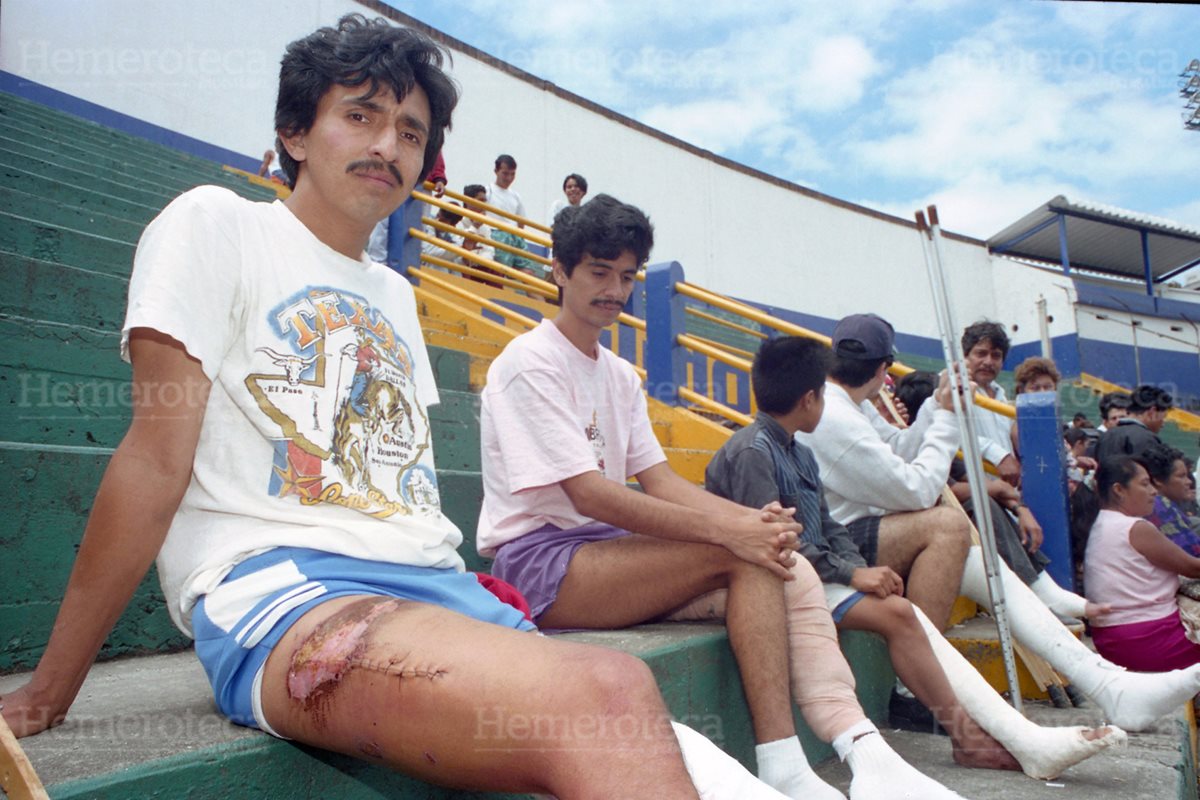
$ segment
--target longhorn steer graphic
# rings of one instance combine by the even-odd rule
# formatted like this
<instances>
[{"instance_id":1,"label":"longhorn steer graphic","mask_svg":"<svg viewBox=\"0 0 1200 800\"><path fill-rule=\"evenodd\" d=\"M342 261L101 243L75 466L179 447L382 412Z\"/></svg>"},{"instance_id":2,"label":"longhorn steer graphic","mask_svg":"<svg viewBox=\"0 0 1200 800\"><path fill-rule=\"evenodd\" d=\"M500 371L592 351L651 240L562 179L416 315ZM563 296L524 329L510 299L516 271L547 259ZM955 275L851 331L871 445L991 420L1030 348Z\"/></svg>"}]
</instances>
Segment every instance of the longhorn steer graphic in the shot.
<instances>
[{"instance_id":1,"label":"longhorn steer graphic","mask_svg":"<svg viewBox=\"0 0 1200 800\"><path fill-rule=\"evenodd\" d=\"M319 357L315 354L307 359L294 355L281 354L267 347L259 347L255 351L267 353L275 365L283 368L289 385L299 385L301 373Z\"/></svg>"}]
</instances>

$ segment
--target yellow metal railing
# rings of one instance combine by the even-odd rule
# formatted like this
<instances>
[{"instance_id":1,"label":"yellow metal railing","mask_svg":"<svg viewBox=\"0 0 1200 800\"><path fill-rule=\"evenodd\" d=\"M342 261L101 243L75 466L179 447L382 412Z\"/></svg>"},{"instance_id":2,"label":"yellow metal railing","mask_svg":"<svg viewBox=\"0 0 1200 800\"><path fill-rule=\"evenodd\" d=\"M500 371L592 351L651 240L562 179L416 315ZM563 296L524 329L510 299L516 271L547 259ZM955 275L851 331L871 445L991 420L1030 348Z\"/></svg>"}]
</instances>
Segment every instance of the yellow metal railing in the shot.
<instances>
[{"instance_id":1,"label":"yellow metal railing","mask_svg":"<svg viewBox=\"0 0 1200 800\"><path fill-rule=\"evenodd\" d=\"M676 285L676 289L679 293L710 305L739 315L789 335L816 339L828 345L832 343L829 337L795 324L780 319L747 305L686 282L682 282ZM1016 416L1015 407L1010 404L997 401L982 394L976 393L974 403L981 407L1012 418ZM914 369L901 363L894 363L889 370L890 374L898 377L911 373Z\"/></svg>"},{"instance_id":2,"label":"yellow metal railing","mask_svg":"<svg viewBox=\"0 0 1200 800\"><path fill-rule=\"evenodd\" d=\"M493 228L504 231L533 243L546 247L551 247L552 243L550 239L498 219L488 214L501 215L532 227L537 224L525 218L518 217L494 206L477 200L464 198L465 202L484 209L487 213L481 213L469 207L456 205L446 200L421 191L413 191L412 198L440 208L446 208L454 213L488 225ZM446 195L454 197L453 193L447 191ZM538 229L544 229L549 232L545 227L538 225ZM463 198L461 194L457 198Z\"/></svg>"},{"instance_id":3,"label":"yellow metal railing","mask_svg":"<svg viewBox=\"0 0 1200 800\"><path fill-rule=\"evenodd\" d=\"M544 224L485 203L481 203L477 200L445 188L444 195L460 201L460 202L483 206L493 213L522 224L527 227L547 233L551 233L551 228ZM426 189L432 189L433 185L427 180L424 185ZM545 246L549 246L548 241Z\"/></svg>"},{"instance_id":4,"label":"yellow metal railing","mask_svg":"<svg viewBox=\"0 0 1200 800\"><path fill-rule=\"evenodd\" d=\"M537 323L527 316L487 297L489 293L503 294L501 290L490 287L489 283L524 293L543 302L557 302L557 286L431 235L423 230L409 228L410 235L421 242L431 244L468 262L484 267L487 271L426 253L421 254L420 261L483 283L472 282L469 286L459 286L430 270L410 268L409 273L439 290L499 315L507 321L512 320L528 328L534 327ZM642 356L646 327L645 321L623 312L610 329L610 350L620 353L622 340L621 324L633 329L633 366L644 379L645 374ZM534 310L544 314L548 309L543 305ZM509 294L504 299L511 303L518 299Z\"/></svg>"},{"instance_id":5,"label":"yellow metal railing","mask_svg":"<svg viewBox=\"0 0 1200 800\"><path fill-rule=\"evenodd\" d=\"M1103 394L1118 392L1124 394L1129 394L1129 389L1090 374L1082 373L1079 378L1079 383L1092 390ZM1189 432L1195 432L1200 431L1200 415L1178 408L1173 408L1168 411L1167 419L1175 423L1182 429Z\"/></svg>"}]
</instances>

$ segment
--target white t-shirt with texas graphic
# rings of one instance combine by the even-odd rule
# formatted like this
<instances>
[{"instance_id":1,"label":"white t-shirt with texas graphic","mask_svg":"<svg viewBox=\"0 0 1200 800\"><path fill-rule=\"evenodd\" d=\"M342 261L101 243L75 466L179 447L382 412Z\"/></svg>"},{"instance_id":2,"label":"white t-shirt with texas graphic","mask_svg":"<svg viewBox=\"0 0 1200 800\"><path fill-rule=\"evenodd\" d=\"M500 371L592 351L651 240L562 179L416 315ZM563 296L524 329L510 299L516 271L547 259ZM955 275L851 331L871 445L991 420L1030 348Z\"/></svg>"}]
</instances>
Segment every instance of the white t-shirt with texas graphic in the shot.
<instances>
[{"instance_id":1,"label":"white t-shirt with texas graphic","mask_svg":"<svg viewBox=\"0 0 1200 800\"><path fill-rule=\"evenodd\" d=\"M398 275L365 257L352 260L324 245L281 203L252 203L223 188L208 186L191 190L173 201L145 230L135 257L121 351L128 360L128 333L136 327L152 328L181 342L212 382L190 482L157 561L171 617L186 633L195 600L214 589L237 562L273 547L293 546L415 566L464 568L457 551L462 533L441 513L427 408L439 399L419 326L412 287ZM177 386L137 387L159 393L159 404L189 402Z\"/></svg>"}]
</instances>

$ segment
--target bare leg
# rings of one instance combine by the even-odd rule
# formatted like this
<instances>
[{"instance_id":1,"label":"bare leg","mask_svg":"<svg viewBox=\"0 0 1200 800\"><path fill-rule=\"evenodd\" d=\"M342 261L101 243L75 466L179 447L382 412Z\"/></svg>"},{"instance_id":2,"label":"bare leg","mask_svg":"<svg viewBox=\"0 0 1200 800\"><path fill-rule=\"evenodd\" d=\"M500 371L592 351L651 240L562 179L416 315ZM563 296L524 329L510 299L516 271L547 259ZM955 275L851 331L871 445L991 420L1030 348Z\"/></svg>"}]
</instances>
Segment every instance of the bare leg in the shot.
<instances>
[{"instance_id":1,"label":"bare leg","mask_svg":"<svg viewBox=\"0 0 1200 800\"><path fill-rule=\"evenodd\" d=\"M727 588L726 624L732 648L737 659L758 742L771 742L795 735L788 684L788 664L783 582L766 570L742 561L720 546L670 541L636 534L623 538L586 544L577 550L554 603L538 620L545 627L618 628L658 618L700 596L717 589Z\"/></svg>"},{"instance_id":2,"label":"bare leg","mask_svg":"<svg viewBox=\"0 0 1200 800\"><path fill-rule=\"evenodd\" d=\"M280 734L308 744L387 764L414 776L447 786L522 792L546 792L572 798L627 796L697 798L667 714L648 669L640 660L618 652L555 641L483 623L434 606L379 597L346 597L329 601L305 615L279 643L265 665L261 690L266 721Z\"/></svg>"},{"instance_id":3,"label":"bare leg","mask_svg":"<svg viewBox=\"0 0 1200 800\"><path fill-rule=\"evenodd\" d=\"M883 599L869 595L856 603L843 617L840 626L847 629L872 631L884 637L897 675L919 700L930 709L951 736L955 762L965 766L998 769L1020 769L1020 764L1003 746L976 724L959 703L945 674L939 664L910 602L896 595Z\"/></svg>"},{"instance_id":4,"label":"bare leg","mask_svg":"<svg viewBox=\"0 0 1200 800\"><path fill-rule=\"evenodd\" d=\"M942 630L947 626L951 610L958 595L963 566L969 547L969 520L962 511L942 506L922 511L887 515L880 520L877 564L890 566L905 579L905 596L915 605L921 608L929 619Z\"/></svg>"}]
</instances>

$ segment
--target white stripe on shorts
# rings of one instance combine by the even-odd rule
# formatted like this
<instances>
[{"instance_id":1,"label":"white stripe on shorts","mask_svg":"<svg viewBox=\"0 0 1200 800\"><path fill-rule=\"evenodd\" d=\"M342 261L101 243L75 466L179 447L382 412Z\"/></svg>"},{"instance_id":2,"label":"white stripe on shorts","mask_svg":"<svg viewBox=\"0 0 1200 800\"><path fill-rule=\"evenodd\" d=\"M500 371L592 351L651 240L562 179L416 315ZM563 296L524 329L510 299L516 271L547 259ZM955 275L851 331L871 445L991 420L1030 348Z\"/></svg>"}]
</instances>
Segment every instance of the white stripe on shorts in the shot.
<instances>
[{"instance_id":1,"label":"white stripe on shorts","mask_svg":"<svg viewBox=\"0 0 1200 800\"><path fill-rule=\"evenodd\" d=\"M236 634L235 639L242 647L249 649L255 647L271 630L280 619L295 608L327 592L325 585L315 582L309 582L292 590L281 596L273 603L259 613Z\"/></svg>"}]
</instances>

